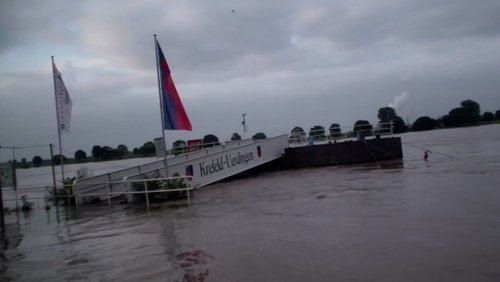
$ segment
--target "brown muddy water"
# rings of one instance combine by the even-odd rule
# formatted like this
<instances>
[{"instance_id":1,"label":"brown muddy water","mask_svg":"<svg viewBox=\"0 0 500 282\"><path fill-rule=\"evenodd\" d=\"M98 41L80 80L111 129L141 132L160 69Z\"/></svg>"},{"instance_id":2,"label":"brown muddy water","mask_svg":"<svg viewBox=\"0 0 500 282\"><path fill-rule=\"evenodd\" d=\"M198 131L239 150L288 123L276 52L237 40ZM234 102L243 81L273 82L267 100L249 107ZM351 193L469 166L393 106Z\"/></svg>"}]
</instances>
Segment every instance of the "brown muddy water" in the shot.
<instances>
[{"instance_id":1,"label":"brown muddy water","mask_svg":"<svg viewBox=\"0 0 500 282\"><path fill-rule=\"evenodd\" d=\"M0 276L3 281L500 281L500 125L403 134L402 138L405 158L403 164L377 164L343 167L327 167L271 172L217 184L198 190L190 206L183 203L157 205L148 212L143 207L97 207L74 210L37 209L29 213L7 215L3 254L0 258ZM423 160L424 148L432 151L427 162Z\"/></svg>"}]
</instances>

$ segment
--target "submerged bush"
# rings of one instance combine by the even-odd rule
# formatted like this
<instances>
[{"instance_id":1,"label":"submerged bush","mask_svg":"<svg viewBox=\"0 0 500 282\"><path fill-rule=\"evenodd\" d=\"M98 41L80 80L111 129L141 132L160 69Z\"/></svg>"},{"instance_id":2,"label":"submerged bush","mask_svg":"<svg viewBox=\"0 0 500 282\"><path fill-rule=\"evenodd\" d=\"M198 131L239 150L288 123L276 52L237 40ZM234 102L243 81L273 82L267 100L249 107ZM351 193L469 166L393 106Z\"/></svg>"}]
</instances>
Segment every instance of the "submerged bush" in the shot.
<instances>
[{"instance_id":1,"label":"submerged bush","mask_svg":"<svg viewBox=\"0 0 500 282\"><path fill-rule=\"evenodd\" d=\"M188 188L184 178L164 180L153 180L160 177L156 175L152 177L143 176L145 177L142 179L148 180L147 185L148 191L165 190L184 188ZM172 192L167 192L149 193L148 196L150 202L156 203L168 201L173 200L178 200L183 199L187 197L187 191L170 191ZM134 191L145 191L145 186L144 182L137 182L133 184ZM139 194L135 196L139 198L140 201L146 201L146 197L145 194ZM172 177L177 177L181 176L177 173L174 173Z\"/></svg>"}]
</instances>

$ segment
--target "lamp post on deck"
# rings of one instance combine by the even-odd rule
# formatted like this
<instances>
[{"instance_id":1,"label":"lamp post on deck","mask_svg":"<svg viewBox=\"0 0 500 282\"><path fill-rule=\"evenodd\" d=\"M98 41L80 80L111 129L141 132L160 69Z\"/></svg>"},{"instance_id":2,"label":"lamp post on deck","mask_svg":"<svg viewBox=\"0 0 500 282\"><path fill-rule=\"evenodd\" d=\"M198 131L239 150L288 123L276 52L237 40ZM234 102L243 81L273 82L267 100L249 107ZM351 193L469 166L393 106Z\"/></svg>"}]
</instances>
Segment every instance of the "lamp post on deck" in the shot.
<instances>
[{"instance_id":1,"label":"lamp post on deck","mask_svg":"<svg viewBox=\"0 0 500 282\"><path fill-rule=\"evenodd\" d=\"M244 113L242 114L243 120L242 119L243 133L243 139L246 139L246 135L247 129L246 121L245 119L246 113Z\"/></svg>"}]
</instances>

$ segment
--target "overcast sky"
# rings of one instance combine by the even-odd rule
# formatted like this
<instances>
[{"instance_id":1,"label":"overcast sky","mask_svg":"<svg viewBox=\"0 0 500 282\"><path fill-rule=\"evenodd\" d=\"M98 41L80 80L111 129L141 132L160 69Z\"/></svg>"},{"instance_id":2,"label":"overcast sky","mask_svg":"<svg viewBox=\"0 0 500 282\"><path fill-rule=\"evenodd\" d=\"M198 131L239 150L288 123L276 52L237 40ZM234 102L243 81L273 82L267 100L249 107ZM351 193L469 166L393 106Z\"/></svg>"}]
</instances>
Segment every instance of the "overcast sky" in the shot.
<instances>
[{"instance_id":1,"label":"overcast sky","mask_svg":"<svg viewBox=\"0 0 500 282\"><path fill-rule=\"evenodd\" d=\"M1 0L0 8L0 146L26 146L58 143L51 62L53 55L74 104L70 132L62 136L64 154L72 157L76 150L82 149L89 154L93 145L127 145L130 150L161 135L153 33L157 35L171 69L173 78L193 127L193 131L166 131L168 145L178 139L200 138L209 133L217 135L221 141L229 139L233 131L243 135L241 123L243 113L247 113L248 137L258 132L271 136L287 133L296 125L307 130L315 125L329 126L333 122L351 127L356 120L363 119L376 123L378 108L390 105L396 108L397 114L411 122L423 114L436 118L445 114L466 98L479 102L482 112L500 110L500 0L438 0L364 0L342 1L333 0L233 1L206 0L132 1L35 1ZM16 158L26 157L29 161L34 153L47 157L48 148L34 150L16 150ZM0 161L9 160L12 151L1 149Z\"/></svg>"}]
</instances>

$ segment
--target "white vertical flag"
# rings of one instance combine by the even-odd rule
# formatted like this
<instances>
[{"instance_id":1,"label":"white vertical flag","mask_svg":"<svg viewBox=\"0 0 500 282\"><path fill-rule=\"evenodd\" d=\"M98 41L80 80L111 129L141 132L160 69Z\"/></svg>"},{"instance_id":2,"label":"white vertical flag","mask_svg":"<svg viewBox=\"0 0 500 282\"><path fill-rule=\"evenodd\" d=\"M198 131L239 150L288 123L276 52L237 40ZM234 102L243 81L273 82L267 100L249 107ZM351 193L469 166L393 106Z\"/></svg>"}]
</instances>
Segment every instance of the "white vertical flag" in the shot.
<instances>
[{"instance_id":1,"label":"white vertical flag","mask_svg":"<svg viewBox=\"0 0 500 282\"><path fill-rule=\"evenodd\" d=\"M61 133L68 133L69 131L72 106L72 102L70 98L69 94L62 79L61 75L54 63L53 64L53 71L55 91L57 116L58 120L58 125Z\"/></svg>"}]
</instances>

